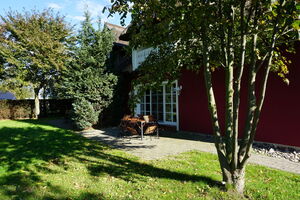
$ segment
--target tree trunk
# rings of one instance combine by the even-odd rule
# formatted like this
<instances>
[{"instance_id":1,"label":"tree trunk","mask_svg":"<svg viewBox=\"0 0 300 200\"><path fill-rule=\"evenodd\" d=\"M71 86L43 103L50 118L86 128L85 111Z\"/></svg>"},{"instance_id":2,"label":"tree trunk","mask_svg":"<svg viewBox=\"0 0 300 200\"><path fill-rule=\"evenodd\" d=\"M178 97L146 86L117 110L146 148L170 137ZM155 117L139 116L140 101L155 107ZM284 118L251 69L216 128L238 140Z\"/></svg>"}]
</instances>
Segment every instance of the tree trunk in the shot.
<instances>
[{"instance_id":1,"label":"tree trunk","mask_svg":"<svg viewBox=\"0 0 300 200\"><path fill-rule=\"evenodd\" d=\"M42 111L44 116L47 117L47 111L48 113L47 108L46 95L47 97L46 92L46 88L44 85L43 90L43 103L42 101L43 105L43 110Z\"/></svg>"},{"instance_id":2,"label":"tree trunk","mask_svg":"<svg viewBox=\"0 0 300 200\"><path fill-rule=\"evenodd\" d=\"M37 118L38 118L38 117L40 113L40 108L39 93L40 89L39 88L35 88L34 91L34 96L35 94L34 99L35 104L34 113L34 117Z\"/></svg>"},{"instance_id":3,"label":"tree trunk","mask_svg":"<svg viewBox=\"0 0 300 200\"><path fill-rule=\"evenodd\" d=\"M223 165L222 167L222 163L220 163L221 165L222 170L223 174L223 181L225 182L227 190L233 190L239 194L239 195L243 195L245 184L245 169L244 167L240 169L230 169L226 167L226 162L224 167Z\"/></svg>"}]
</instances>

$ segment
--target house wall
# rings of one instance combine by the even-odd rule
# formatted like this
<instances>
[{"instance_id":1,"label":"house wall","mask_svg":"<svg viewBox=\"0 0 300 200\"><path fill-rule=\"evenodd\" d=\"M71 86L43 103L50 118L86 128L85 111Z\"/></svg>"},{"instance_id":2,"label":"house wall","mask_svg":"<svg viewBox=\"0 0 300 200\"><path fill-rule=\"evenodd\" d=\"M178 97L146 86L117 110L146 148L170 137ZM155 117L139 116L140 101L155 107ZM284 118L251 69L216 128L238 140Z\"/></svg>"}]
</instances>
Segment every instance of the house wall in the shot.
<instances>
[{"instance_id":1,"label":"house wall","mask_svg":"<svg viewBox=\"0 0 300 200\"><path fill-rule=\"evenodd\" d=\"M264 104L255 140L258 141L267 142L300 147L300 77L300 59L296 59L300 57L300 45L297 45L297 54L288 56L292 60L292 64L289 67L289 72L288 78L291 84L287 85L276 74L272 73L270 76ZM179 114L180 130L204 133L212 133L211 123L207 105L207 100L203 76L201 73L197 74L190 71L184 71L178 85L182 85L182 90L179 99ZM225 93L223 72L219 70L214 73L213 83L215 88L215 93L218 104L219 115L221 123L222 130L224 130L225 100L224 102ZM245 80L243 80L241 98L240 127L241 131L245 122L246 98Z\"/></svg>"},{"instance_id":2,"label":"house wall","mask_svg":"<svg viewBox=\"0 0 300 200\"><path fill-rule=\"evenodd\" d=\"M143 61L148 57L152 50L155 50L151 47L149 48L140 49L134 50L132 52L132 69L135 70L136 70Z\"/></svg>"}]
</instances>

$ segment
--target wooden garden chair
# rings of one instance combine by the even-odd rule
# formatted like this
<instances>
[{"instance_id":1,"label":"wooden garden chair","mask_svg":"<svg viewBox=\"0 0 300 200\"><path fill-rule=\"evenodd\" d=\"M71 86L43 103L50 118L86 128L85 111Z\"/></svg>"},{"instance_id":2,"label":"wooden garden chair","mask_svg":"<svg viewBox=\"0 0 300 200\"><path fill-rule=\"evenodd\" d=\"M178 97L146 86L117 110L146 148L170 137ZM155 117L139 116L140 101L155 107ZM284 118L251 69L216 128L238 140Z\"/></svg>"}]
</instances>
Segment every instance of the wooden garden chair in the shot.
<instances>
[{"instance_id":1,"label":"wooden garden chair","mask_svg":"<svg viewBox=\"0 0 300 200\"><path fill-rule=\"evenodd\" d=\"M156 137L159 138L159 126L158 121L153 117L155 116L150 115L146 115L143 117L145 121L144 128L143 126L144 130L143 134L146 135L151 135L149 136L156 134Z\"/></svg>"}]
</instances>

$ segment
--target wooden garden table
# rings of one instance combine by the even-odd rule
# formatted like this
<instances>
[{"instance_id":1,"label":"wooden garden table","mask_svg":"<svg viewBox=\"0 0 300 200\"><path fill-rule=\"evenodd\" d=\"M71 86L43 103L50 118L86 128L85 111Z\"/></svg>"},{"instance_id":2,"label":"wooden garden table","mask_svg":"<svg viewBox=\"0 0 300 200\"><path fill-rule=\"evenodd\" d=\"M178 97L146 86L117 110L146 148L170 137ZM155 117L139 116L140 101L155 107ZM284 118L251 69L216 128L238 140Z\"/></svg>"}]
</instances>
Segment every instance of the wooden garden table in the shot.
<instances>
[{"instance_id":1,"label":"wooden garden table","mask_svg":"<svg viewBox=\"0 0 300 200\"><path fill-rule=\"evenodd\" d=\"M142 119L133 117L134 118L129 118L125 120L121 120L121 122L123 125L124 126L129 127L134 129L139 133L141 134L141 138L143 141L144 134L143 132L144 126L146 123L146 121ZM136 130L136 126L138 129L140 130Z\"/></svg>"}]
</instances>

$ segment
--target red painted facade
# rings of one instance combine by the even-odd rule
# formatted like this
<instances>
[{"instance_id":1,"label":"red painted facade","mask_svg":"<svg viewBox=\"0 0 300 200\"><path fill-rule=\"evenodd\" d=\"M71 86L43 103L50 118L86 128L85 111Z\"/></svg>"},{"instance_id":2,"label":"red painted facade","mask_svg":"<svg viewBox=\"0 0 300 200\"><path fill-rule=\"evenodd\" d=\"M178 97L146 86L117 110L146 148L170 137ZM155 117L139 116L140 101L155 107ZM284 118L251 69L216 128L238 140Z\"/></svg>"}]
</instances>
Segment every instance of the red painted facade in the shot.
<instances>
[{"instance_id":1,"label":"red painted facade","mask_svg":"<svg viewBox=\"0 0 300 200\"><path fill-rule=\"evenodd\" d=\"M289 85L285 84L277 75L272 73L269 78L265 101L256 135L256 141L267 142L300 147L300 45L297 45L297 54L289 56L293 63L289 67L290 72L288 76L290 83ZM203 133L212 133L212 128L207 105L207 98L202 74L189 71L184 71L178 84L183 86L179 99L179 130ZM224 129L225 98L224 78L222 70L213 73L214 78L213 82L217 101L218 112L221 123L221 128ZM245 109L246 93L245 84L242 84L241 105L242 109L240 113L240 127L242 128L245 121Z\"/></svg>"}]
</instances>

